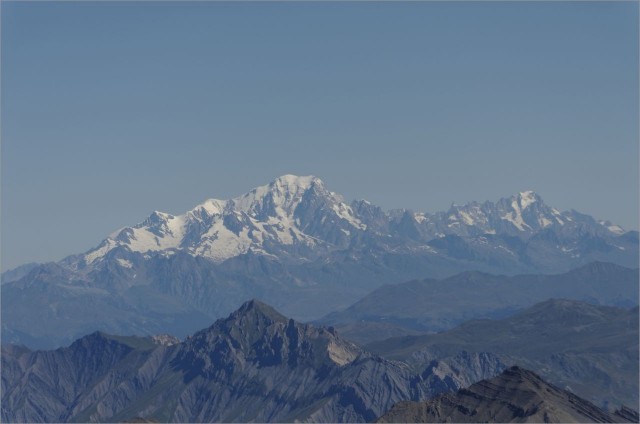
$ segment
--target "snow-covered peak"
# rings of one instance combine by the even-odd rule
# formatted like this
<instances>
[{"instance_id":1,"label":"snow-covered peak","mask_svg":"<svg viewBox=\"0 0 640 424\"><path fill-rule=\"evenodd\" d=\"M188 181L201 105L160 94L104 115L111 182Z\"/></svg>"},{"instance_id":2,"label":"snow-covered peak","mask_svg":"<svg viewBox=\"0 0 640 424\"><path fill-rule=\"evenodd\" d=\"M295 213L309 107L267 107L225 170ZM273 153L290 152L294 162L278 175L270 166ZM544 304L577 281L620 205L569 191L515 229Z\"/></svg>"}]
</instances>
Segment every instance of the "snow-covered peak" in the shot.
<instances>
[{"instance_id":1,"label":"snow-covered peak","mask_svg":"<svg viewBox=\"0 0 640 424\"><path fill-rule=\"evenodd\" d=\"M523 210L525 209L532 204L540 200L541 200L539 195L537 195L534 191L528 190L529 191L525 191L518 193L517 197L521 208Z\"/></svg>"},{"instance_id":2,"label":"snow-covered peak","mask_svg":"<svg viewBox=\"0 0 640 424\"><path fill-rule=\"evenodd\" d=\"M288 190L305 190L309 188L314 184L323 184L323 182L318 178L312 175L306 176L298 176L290 174L286 174L275 179L272 183L273 185L282 187Z\"/></svg>"},{"instance_id":3,"label":"snow-covered peak","mask_svg":"<svg viewBox=\"0 0 640 424\"><path fill-rule=\"evenodd\" d=\"M318 178L313 176L297 176L288 174L277 178L267 185L256 187L249 192L241 196L232 199L234 209L241 211L253 216L264 214L272 216L287 215L291 215L304 194L313 187L317 187L324 190L323 182Z\"/></svg>"},{"instance_id":4,"label":"snow-covered peak","mask_svg":"<svg viewBox=\"0 0 640 424\"><path fill-rule=\"evenodd\" d=\"M155 211L144 221L132 227L126 227L112 234L99 245L82 256L85 265L95 265L112 250L119 247L148 255L158 254L167 255L180 251L221 261L250 252L267 256L292 258L296 260L313 260L320 254L346 248L355 242L380 237L385 245L391 238L395 242L408 237L412 243L426 242L447 235L455 235L463 237L491 234L505 234L527 239L541 231L561 231L565 235L573 232L582 234L585 230L612 235L624 234L624 229L605 221L598 223L592 218L573 211L561 212L546 205L535 192L527 190L495 202L471 202L460 206L453 203L449 210L432 214L400 210L386 212L366 201L355 201L348 206L339 194L329 191L318 177L310 176L284 175L231 200L208 199L182 215L176 215Z\"/></svg>"},{"instance_id":5,"label":"snow-covered peak","mask_svg":"<svg viewBox=\"0 0 640 424\"><path fill-rule=\"evenodd\" d=\"M501 219L510 222L518 231L528 233L534 232L541 228L547 227L553 223L552 218L551 209L545 205L540 196L531 190L520 192L506 201L510 207L501 217Z\"/></svg>"},{"instance_id":6,"label":"snow-covered peak","mask_svg":"<svg viewBox=\"0 0 640 424\"><path fill-rule=\"evenodd\" d=\"M326 243L330 246L347 242L334 234L351 235L353 230L365 231L366 227L357 217L352 208L343 202L342 197L327 190L319 178L312 176L284 175L263 186L256 187L247 193L229 200L209 199L183 214L178 216L156 211L141 223L131 227L126 227L112 234L96 248L85 254L85 263L90 264L118 246L123 246L132 251L144 253L151 252L181 250L197 256L204 256L220 261L251 251L264 254L272 254L298 246L306 248Z\"/></svg>"}]
</instances>

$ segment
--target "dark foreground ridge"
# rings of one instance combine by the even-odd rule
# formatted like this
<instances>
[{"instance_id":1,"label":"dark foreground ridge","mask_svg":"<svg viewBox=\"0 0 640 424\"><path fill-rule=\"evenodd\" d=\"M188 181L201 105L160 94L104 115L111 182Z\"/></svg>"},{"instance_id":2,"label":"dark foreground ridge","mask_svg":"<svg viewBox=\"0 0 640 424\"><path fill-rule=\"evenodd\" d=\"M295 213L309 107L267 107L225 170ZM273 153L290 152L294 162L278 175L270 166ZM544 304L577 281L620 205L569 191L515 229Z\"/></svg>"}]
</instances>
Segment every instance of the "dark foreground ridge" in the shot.
<instances>
[{"instance_id":1,"label":"dark foreground ridge","mask_svg":"<svg viewBox=\"0 0 640 424\"><path fill-rule=\"evenodd\" d=\"M155 338L114 336L100 332L83 337L67 347L51 351L32 351L24 347L4 346L2 350L2 422L266 422L364 422L373 420L400 400L422 400L447 390L454 390L460 387L452 377L444 374L418 374L405 363L386 360L368 352L340 337L332 330L299 323L282 315L266 304L252 299L230 315L177 344L168 337Z\"/></svg>"},{"instance_id":2,"label":"dark foreground ridge","mask_svg":"<svg viewBox=\"0 0 640 424\"><path fill-rule=\"evenodd\" d=\"M507 367L500 356L487 352L454 350L422 364L383 358L340 337L334 329L299 323L286 317L265 303L252 299L234 312L181 342L167 335L151 337L117 336L96 332L77 340L67 347L49 351L33 351L21 346L2 346L2 422L371 422L396 405L390 414L405 411L408 415L382 419L406 421L427 419L429 409L418 404L401 401L421 401L465 387L471 388L435 399L438 418L450 413L453 421L517 420L550 421L637 421L634 410L624 409L614 416L576 396L548 384L531 372L516 367L492 380ZM556 301L563 311L573 316L583 305ZM586 308L580 316L598 314L606 310ZM582 328L583 318L575 318ZM601 348L611 351L611 343Z\"/></svg>"},{"instance_id":3,"label":"dark foreground ridge","mask_svg":"<svg viewBox=\"0 0 640 424\"><path fill-rule=\"evenodd\" d=\"M561 423L612 422L638 422L638 412L625 408L612 414L569 392L547 383L536 374L520 367L514 366L506 370L499 376L473 384L467 389L461 389L456 393L447 393L425 402L400 402L376 421L383 423L406 422L456 422L460 423L475 422L553 422Z\"/></svg>"}]
</instances>

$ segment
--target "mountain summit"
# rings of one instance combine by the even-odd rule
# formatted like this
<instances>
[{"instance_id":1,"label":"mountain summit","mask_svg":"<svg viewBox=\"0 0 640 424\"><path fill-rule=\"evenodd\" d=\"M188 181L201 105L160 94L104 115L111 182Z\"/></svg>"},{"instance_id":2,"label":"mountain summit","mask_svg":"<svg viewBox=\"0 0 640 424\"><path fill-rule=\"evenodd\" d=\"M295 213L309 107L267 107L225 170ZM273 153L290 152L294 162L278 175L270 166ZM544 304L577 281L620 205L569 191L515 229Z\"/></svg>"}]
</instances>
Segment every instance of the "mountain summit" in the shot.
<instances>
[{"instance_id":1,"label":"mountain summit","mask_svg":"<svg viewBox=\"0 0 640 424\"><path fill-rule=\"evenodd\" d=\"M351 231L365 230L366 226L355 217L352 209L340 196L327 190L319 178L312 176L283 175L267 185L258 187L243 195L229 200L209 199L184 214L175 216L170 214L156 211L141 223L131 227L126 227L113 233L96 248L81 256L82 264L89 265L103 257L110 251L120 246L134 252L171 254L174 250L181 250L195 256L202 256L219 262L248 252L266 255L274 254L278 256L292 252L296 246L307 250L334 245L344 245Z\"/></svg>"}]
</instances>

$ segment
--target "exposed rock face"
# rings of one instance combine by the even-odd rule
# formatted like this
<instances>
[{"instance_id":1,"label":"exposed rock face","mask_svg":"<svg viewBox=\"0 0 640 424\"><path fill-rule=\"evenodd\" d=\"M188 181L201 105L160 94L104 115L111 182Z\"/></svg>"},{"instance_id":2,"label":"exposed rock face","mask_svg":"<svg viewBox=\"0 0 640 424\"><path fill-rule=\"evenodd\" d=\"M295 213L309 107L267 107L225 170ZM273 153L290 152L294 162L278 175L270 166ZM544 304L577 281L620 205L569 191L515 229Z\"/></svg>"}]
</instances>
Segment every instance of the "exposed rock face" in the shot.
<instances>
[{"instance_id":1,"label":"exposed rock face","mask_svg":"<svg viewBox=\"0 0 640 424\"><path fill-rule=\"evenodd\" d=\"M400 400L426 398L446 390L454 390L471 378L453 370L455 363L434 365L433 370L417 374L408 364L382 359L337 336L333 330L298 323L285 317L269 306L258 301L250 301L226 318L176 344L160 343L152 338L110 336L103 333L95 333L78 340L68 347L52 351L31 351L25 348L10 346L4 347L2 353L2 422L55 422L80 421L86 422L140 420L167 422L290 422L297 421L360 422L373 420Z\"/></svg>"},{"instance_id":2,"label":"exposed rock face","mask_svg":"<svg viewBox=\"0 0 640 424\"><path fill-rule=\"evenodd\" d=\"M432 368L434 361L468 352L478 355L490 352L504 364L525 366L559 387L569 390L601 407L612 410L623 404L636 408L638 400L639 351L638 308L628 309L594 305L566 299L552 299L536 305L510 317L499 320L477 320L466 322L451 330L436 334L393 338L366 345L368 349L389 359L404 360L419 370ZM466 361L473 366L461 367L467 371L481 368Z\"/></svg>"},{"instance_id":3,"label":"exposed rock face","mask_svg":"<svg viewBox=\"0 0 640 424\"><path fill-rule=\"evenodd\" d=\"M483 380L455 393L447 393L425 402L402 402L397 404L388 412L379 418L377 422L456 422L460 423L471 422L554 422L558 423L615 422L637 422L626 419L634 415L629 410L627 417L618 413L610 414L578 396L547 383L533 372L514 366L504 371L501 375L489 380Z\"/></svg>"}]
</instances>

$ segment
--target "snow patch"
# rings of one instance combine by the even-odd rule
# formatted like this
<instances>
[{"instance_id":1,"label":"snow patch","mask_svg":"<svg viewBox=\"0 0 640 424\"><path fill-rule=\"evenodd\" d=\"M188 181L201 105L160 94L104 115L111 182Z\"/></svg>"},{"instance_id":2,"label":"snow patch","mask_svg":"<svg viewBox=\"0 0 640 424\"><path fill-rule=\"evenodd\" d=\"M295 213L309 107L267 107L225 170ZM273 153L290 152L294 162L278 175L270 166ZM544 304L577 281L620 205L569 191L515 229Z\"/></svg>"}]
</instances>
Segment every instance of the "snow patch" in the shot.
<instances>
[{"instance_id":1,"label":"snow patch","mask_svg":"<svg viewBox=\"0 0 640 424\"><path fill-rule=\"evenodd\" d=\"M85 263L89 264L93 263L96 259L103 257L105 255L111 250L117 246L116 242L112 239L108 238L95 249L92 251L90 251L84 255Z\"/></svg>"},{"instance_id":2,"label":"snow patch","mask_svg":"<svg viewBox=\"0 0 640 424\"><path fill-rule=\"evenodd\" d=\"M536 193L530 190L528 191L520 192L519 195L520 200L520 204L522 208L522 210L526 209L528 206L536 202Z\"/></svg>"},{"instance_id":3,"label":"snow patch","mask_svg":"<svg viewBox=\"0 0 640 424\"><path fill-rule=\"evenodd\" d=\"M540 216L538 220L539 225L543 228L545 228L551 225L552 223L550 220L543 216Z\"/></svg>"},{"instance_id":4,"label":"snow patch","mask_svg":"<svg viewBox=\"0 0 640 424\"><path fill-rule=\"evenodd\" d=\"M133 266L131 262L125 259L119 258L117 258L117 261L119 265L125 268L132 268L132 266Z\"/></svg>"},{"instance_id":5,"label":"snow patch","mask_svg":"<svg viewBox=\"0 0 640 424\"><path fill-rule=\"evenodd\" d=\"M475 221L474 220L470 215L465 212L461 210L459 210L458 213L466 225L471 226L475 225Z\"/></svg>"},{"instance_id":6,"label":"snow patch","mask_svg":"<svg viewBox=\"0 0 640 424\"><path fill-rule=\"evenodd\" d=\"M347 205L343 203L336 203L331 206L333 210L341 219L345 220L354 227L362 230L366 230L366 225L356 218L355 217L351 208Z\"/></svg>"},{"instance_id":7,"label":"snow patch","mask_svg":"<svg viewBox=\"0 0 640 424\"><path fill-rule=\"evenodd\" d=\"M513 211L508 213L500 219L506 220L512 223L518 230L522 231L526 231L525 227L531 228L523 221L521 210L516 200L513 200L511 204Z\"/></svg>"},{"instance_id":8,"label":"snow patch","mask_svg":"<svg viewBox=\"0 0 640 424\"><path fill-rule=\"evenodd\" d=\"M625 230L621 227L617 225L610 225L605 227L611 232L617 235L621 235L625 233Z\"/></svg>"}]
</instances>

